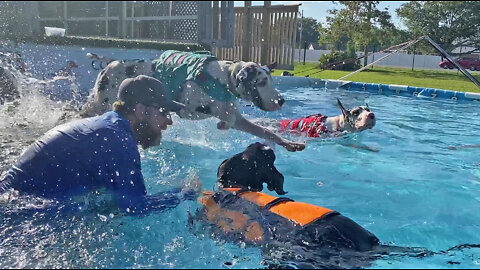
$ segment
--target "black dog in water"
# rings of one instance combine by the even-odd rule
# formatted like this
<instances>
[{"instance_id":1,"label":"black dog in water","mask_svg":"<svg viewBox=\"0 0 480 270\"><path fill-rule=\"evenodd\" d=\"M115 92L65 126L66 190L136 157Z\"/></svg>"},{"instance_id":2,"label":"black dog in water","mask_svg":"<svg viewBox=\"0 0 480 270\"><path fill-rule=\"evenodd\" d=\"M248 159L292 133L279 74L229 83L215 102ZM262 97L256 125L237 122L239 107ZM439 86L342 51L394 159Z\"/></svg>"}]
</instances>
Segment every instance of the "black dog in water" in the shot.
<instances>
[{"instance_id":1,"label":"black dog in water","mask_svg":"<svg viewBox=\"0 0 480 270\"><path fill-rule=\"evenodd\" d=\"M241 188L253 191L263 191L263 183L267 183L267 187L270 191L274 191L278 194L283 195L287 193L283 190L284 180L284 176L275 168L274 163L276 157L272 149L265 145L260 143L254 143L247 147L247 149L243 152L235 155L231 158L224 160L221 164L218 169L217 175L219 183L225 188Z\"/></svg>"},{"instance_id":2,"label":"black dog in water","mask_svg":"<svg viewBox=\"0 0 480 270\"><path fill-rule=\"evenodd\" d=\"M222 186L217 192L205 192L200 200L204 207L200 209L196 218L211 225L214 233L224 239L244 242L250 244L262 246L266 260L275 262L269 267L289 267L285 262L293 262L301 267L355 268L368 266L372 260L389 251L406 251L402 248L389 247L388 251L381 246L377 237L350 219L335 211L306 203L296 202L288 198L282 197L278 198L261 192L265 182L268 189L282 196L286 193L283 188L284 176L274 167L275 155L272 149L262 143L256 143L247 147L245 151L223 161L218 170L218 181Z\"/></svg>"}]
</instances>

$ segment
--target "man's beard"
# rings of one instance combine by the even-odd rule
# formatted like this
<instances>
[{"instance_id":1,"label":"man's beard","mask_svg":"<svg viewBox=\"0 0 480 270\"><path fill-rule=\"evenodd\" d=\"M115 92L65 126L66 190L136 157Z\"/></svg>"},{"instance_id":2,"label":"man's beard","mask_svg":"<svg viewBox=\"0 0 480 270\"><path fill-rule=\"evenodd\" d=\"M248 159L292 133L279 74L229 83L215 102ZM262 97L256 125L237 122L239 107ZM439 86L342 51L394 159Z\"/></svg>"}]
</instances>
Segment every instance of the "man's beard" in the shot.
<instances>
[{"instance_id":1,"label":"man's beard","mask_svg":"<svg viewBox=\"0 0 480 270\"><path fill-rule=\"evenodd\" d=\"M162 137L162 134L156 132L147 124L138 123L134 128L136 131L137 136L136 137L137 142L139 142L143 149L146 149L152 146L154 146L158 145Z\"/></svg>"}]
</instances>

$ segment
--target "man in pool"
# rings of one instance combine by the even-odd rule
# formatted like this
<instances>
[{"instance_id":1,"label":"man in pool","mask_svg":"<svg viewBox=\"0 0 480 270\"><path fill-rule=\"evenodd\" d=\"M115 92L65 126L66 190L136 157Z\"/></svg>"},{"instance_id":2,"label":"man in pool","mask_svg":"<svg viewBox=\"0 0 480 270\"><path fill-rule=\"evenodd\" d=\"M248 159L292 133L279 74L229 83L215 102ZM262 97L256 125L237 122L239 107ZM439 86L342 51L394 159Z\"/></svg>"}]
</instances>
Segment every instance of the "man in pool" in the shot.
<instances>
[{"instance_id":1,"label":"man in pool","mask_svg":"<svg viewBox=\"0 0 480 270\"><path fill-rule=\"evenodd\" d=\"M80 120L59 126L52 129L26 149L0 183L0 194L12 189L22 193L58 200L63 200L75 195L83 194L90 190L103 187L113 192L116 203L120 208L131 214L143 214L153 210L161 210L177 206L182 200L195 198L197 189L187 189L161 193L154 195L147 195L141 168L140 157L137 144L141 145L143 149L158 145L162 137L162 131L172 124L169 112L177 112L184 108L184 105L168 99L162 83L153 77L141 75L134 78L125 79L119 87L118 101L113 104L113 110L99 116Z\"/></svg>"}]
</instances>

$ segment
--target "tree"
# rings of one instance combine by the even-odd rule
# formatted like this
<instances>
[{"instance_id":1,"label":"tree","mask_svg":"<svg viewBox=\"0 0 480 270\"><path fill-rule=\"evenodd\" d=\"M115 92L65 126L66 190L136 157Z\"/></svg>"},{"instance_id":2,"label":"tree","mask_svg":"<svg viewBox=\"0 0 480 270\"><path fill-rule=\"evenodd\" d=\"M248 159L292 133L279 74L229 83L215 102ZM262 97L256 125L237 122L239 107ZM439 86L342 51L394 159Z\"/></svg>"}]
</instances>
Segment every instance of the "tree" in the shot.
<instances>
[{"instance_id":1,"label":"tree","mask_svg":"<svg viewBox=\"0 0 480 270\"><path fill-rule=\"evenodd\" d=\"M319 32L318 30L321 25L316 19L309 17L304 17L302 23L302 19L298 20L297 21L297 25L298 29L296 38L301 42L300 46L303 46L304 41L305 42L309 43L318 44L319 38ZM300 40L300 33L302 30L301 28L303 28L302 37L302 40Z\"/></svg>"},{"instance_id":2,"label":"tree","mask_svg":"<svg viewBox=\"0 0 480 270\"><path fill-rule=\"evenodd\" d=\"M320 29L321 36L319 42L327 42L331 44L336 44L339 40L347 38L353 41L356 47L364 50L365 55L368 51L368 45L377 43L383 35L381 29L384 32L393 31L395 28L390 19L390 15L387 10L382 11L377 8L379 1L340 1L338 2L346 7L339 10L334 9L329 11L331 16L327 16L327 21L328 27ZM364 65L367 65L367 58L364 58Z\"/></svg>"},{"instance_id":3,"label":"tree","mask_svg":"<svg viewBox=\"0 0 480 270\"><path fill-rule=\"evenodd\" d=\"M442 46L445 50L450 51L458 46L462 43L465 46L480 47L480 18L479 14L480 8L480 2L474 1L411 1L401 6L396 11L411 33L416 37L427 35ZM423 49L433 51L433 47L429 46Z\"/></svg>"}]
</instances>

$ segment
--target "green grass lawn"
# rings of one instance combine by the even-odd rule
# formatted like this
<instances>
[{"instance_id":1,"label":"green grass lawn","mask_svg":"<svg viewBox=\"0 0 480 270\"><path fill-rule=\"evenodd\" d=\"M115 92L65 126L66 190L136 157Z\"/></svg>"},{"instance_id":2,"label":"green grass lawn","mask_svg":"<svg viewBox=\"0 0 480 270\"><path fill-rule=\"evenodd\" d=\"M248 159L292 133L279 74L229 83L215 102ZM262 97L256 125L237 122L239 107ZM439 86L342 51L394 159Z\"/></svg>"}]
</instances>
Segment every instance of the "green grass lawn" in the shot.
<instances>
[{"instance_id":1,"label":"green grass lawn","mask_svg":"<svg viewBox=\"0 0 480 270\"><path fill-rule=\"evenodd\" d=\"M432 88L452 90L468 92L476 92L480 93L480 88L478 87L460 72L452 71L414 69L412 72L411 68L397 68L376 67L360 72L345 79L345 80L350 81L403 85ZM301 64L295 64L294 71L288 71L295 75L302 77L307 75L311 78L332 79L338 79L345 75L351 73L351 71L344 71L330 70L320 71L315 63L306 63L305 65ZM480 73L477 71L473 72L469 71L478 80L480 80ZM280 75L283 70L275 70L272 75Z\"/></svg>"}]
</instances>

